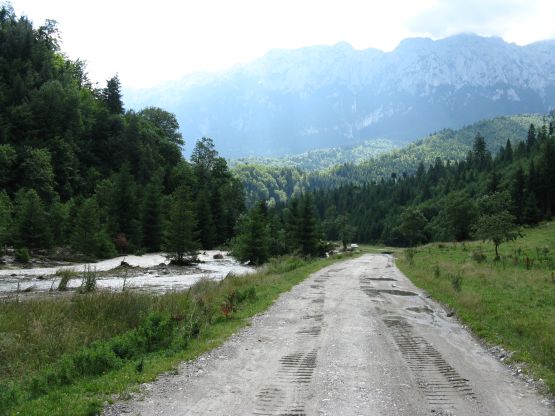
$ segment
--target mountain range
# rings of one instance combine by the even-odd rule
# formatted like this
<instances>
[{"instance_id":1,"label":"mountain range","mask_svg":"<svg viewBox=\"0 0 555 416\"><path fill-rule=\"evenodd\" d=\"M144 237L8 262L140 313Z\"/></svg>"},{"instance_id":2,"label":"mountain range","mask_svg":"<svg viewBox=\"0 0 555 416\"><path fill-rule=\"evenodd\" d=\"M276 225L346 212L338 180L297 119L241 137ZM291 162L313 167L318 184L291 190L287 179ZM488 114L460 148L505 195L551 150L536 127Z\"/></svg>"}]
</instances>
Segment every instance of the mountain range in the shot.
<instances>
[{"instance_id":1,"label":"mountain range","mask_svg":"<svg viewBox=\"0 0 555 416\"><path fill-rule=\"evenodd\" d=\"M500 38L464 34L437 40L414 38L404 40L391 53L373 49L357 50L346 43L289 50L272 50L256 61L215 73L198 73L145 90L125 90L125 103L128 108L159 106L176 113L189 151L192 142L203 136L212 137L221 155L230 158L257 156L281 156L322 148L357 145L372 139L386 139L399 146L444 128L458 128L486 118L523 113L546 113L555 107L555 40L543 41L524 46L508 43Z\"/></svg>"}]
</instances>

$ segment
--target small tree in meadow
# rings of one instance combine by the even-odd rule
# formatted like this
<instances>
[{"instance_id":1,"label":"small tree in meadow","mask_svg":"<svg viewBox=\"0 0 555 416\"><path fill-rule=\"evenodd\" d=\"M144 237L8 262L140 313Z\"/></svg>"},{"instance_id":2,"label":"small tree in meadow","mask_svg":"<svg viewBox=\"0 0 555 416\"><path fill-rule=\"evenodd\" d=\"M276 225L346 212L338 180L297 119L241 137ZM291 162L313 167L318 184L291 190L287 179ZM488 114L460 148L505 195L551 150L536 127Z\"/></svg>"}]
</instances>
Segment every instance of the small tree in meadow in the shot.
<instances>
[{"instance_id":1,"label":"small tree in meadow","mask_svg":"<svg viewBox=\"0 0 555 416\"><path fill-rule=\"evenodd\" d=\"M486 241L492 241L495 247L496 261L500 258L498 249L502 242L514 240L520 236L519 230L515 222L515 216L510 212L511 204L510 196L505 192L498 192L485 196L479 201L480 211L480 215L473 227L473 233L476 238Z\"/></svg>"}]
</instances>

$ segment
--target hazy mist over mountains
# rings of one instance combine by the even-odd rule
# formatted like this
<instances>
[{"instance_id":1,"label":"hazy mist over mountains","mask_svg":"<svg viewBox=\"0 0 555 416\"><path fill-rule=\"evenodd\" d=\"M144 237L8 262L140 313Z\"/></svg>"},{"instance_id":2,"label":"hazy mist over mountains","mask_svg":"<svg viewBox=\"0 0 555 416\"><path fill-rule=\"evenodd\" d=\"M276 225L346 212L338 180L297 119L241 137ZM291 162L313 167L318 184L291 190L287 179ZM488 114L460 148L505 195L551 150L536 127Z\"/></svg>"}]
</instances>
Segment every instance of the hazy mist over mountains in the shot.
<instances>
[{"instance_id":1,"label":"hazy mist over mountains","mask_svg":"<svg viewBox=\"0 0 555 416\"><path fill-rule=\"evenodd\" d=\"M312 149L355 144L369 139L380 138L390 139L396 144L403 144L443 128L456 128L488 117L533 112L544 113L555 107L555 41L543 41L524 46L507 43L500 38L464 34L435 41L425 38L405 39L393 52L384 52L374 49L356 50L346 43L289 50L273 50L254 62L216 73L196 74L147 90L126 91L124 99L128 108L139 108L152 105L162 107L176 114L189 151L195 140L203 136L212 137L221 154L226 157L269 156L298 153Z\"/></svg>"}]
</instances>

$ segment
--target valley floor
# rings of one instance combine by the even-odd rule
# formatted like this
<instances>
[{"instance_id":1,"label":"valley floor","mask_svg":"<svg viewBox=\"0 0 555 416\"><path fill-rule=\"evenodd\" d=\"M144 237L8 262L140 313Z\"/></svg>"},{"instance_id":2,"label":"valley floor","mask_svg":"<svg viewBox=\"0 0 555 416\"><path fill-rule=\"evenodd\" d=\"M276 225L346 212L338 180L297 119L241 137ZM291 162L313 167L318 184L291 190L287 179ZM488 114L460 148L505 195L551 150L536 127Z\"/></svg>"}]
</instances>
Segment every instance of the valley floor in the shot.
<instances>
[{"instance_id":1,"label":"valley floor","mask_svg":"<svg viewBox=\"0 0 555 416\"><path fill-rule=\"evenodd\" d=\"M326 267L281 296L268 311L254 318L251 325L239 332L218 348L180 366L176 374L163 376L153 383L147 384L128 401L116 403L105 409L104 416L124 414L157 415L161 414L184 415L426 415L551 415L553 408L535 392L533 387L511 373L510 369L498 361L465 329L439 305L414 286L394 265L392 256L368 254L361 257Z\"/></svg>"}]
</instances>

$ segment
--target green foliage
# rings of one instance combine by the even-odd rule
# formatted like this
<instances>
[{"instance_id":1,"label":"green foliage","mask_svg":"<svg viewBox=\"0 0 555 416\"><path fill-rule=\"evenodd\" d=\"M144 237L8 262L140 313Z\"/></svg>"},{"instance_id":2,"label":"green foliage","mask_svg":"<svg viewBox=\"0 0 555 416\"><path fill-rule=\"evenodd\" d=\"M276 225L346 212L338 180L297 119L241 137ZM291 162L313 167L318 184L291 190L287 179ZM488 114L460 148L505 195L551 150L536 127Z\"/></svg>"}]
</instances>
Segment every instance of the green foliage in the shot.
<instances>
[{"instance_id":1,"label":"green foliage","mask_svg":"<svg viewBox=\"0 0 555 416\"><path fill-rule=\"evenodd\" d=\"M72 248L78 252L89 256L101 258L107 258L115 256L117 253L114 245L108 236L106 231L101 224L100 220L98 203L95 197L91 197L83 202L77 209L77 214L75 219L71 241Z\"/></svg>"},{"instance_id":2,"label":"green foliage","mask_svg":"<svg viewBox=\"0 0 555 416\"><path fill-rule=\"evenodd\" d=\"M220 344L239 328L248 322L248 318L267 309L279 295L304 279L311 273L337 260L331 259L307 262L297 258L284 258L279 261L274 260L268 270L239 278L229 277L220 282L202 280L185 292L172 292L161 295L136 292L98 292L81 295L34 299L23 302L0 302L0 330L4 335L0 341L4 359L0 360L0 412L25 414L38 413L54 415L66 414L69 405L73 414L87 414L92 409L101 410L101 404L115 393L123 392L132 384L153 379L157 374L169 370L185 359L191 359ZM220 306L227 302L233 305L233 311L226 320Z\"/></svg>"},{"instance_id":3,"label":"green foliage","mask_svg":"<svg viewBox=\"0 0 555 416\"><path fill-rule=\"evenodd\" d=\"M46 213L42 202L36 191L32 189L28 190L22 189L16 194L15 201L15 213L13 225L13 233L12 237L16 247L28 247L29 249L46 248L50 247L51 241L51 236Z\"/></svg>"},{"instance_id":4,"label":"green foliage","mask_svg":"<svg viewBox=\"0 0 555 416\"><path fill-rule=\"evenodd\" d=\"M553 360L555 349L555 322L551 317L555 316L555 286L552 282L552 264L549 259L555 247L555 223L549 222L527 230L523 238L507 242L500 260L495 260L494 245L482 246L482 242L467 242L466 249L460 244L445 244L443 250L432 244L419 250L413 265L400 256L396 264L416 285L424 289L435 299L446 305L455 312L460 320L476 334L491 344L503 346L506 350L514 352L511 360L525 363L525 371L544 380L549 391L555 393L555 369ZM438 265L442 272L438 278L434 274L434 269ZM480 261L469 256L468 252L480 254Z\"/></svg>"},{"instance_id":5,"label":"green foliage","mask_svg":"<svg viewBox=\"0 0 555 416\"><path fill-rule=\"evenodd\" d=\"M265 263L269 258L270 254L269 250L270 238L268 231L267 216L265 203L261 202L249 211L250 212L240 219L238 225L238 234L233 243L233 255L241 261L249 261L257 265Z\"/></svg>"},{"instance_id":6,"label":"green foliage","mask_svg":"<svg viewBox=\"0 0 555 416\"><path fill-rule=\"evenodd\" d=\"M509 212L511 201L508 193L496 193L484 196L479 202L481 214L474 226L474 235L479 239L491 241L495 244L496 259L499 259L498 247L502 242L515 240L520 234L515 223L515 217Z\"/></svg>"},{"instance_id":7,"label":"green foliage","mask_svg":"<svg viewBox=\"0 0 555 416\"><path fill-rule=\"evenodd\" d=\"M9 242L11 234L12 220L12 211L13 209L11 201L9 197L3 189L0 193L0 252L4 250L5 245Z\"/></svg>"},{"instance_id":8,"label":"green foliage","mask_svg":"<svg viewBox=\"0 0 555 416\"><path fill-rule=\"evenodd\" d=\"M74 270L68 269L61 269L56 271L56 276L60 277L60 280L58 284L57 289L59 291L63 291L67 290L68 286L69 283L71 279L76 277L79 275Z\"/></svg>"},{"instance_id":9,"label":"green foliage","mask_svg":"<svg viewBox=\"0 0 555 416\"><path fill-rule=\"evenodd\" d=\"M108 80L104 88L94 88L88 79L83 61L71 61L61 54L58 46L60 41L55 22L49 21L43 26L36 28L25 18L18 18L10 6L0 6L0 49L4 52L0 64L0 187L0 243L27 247L32 250L48 249L52 246L70 246L92 257L105 257L114 255L114 243L121 253L160 250L167 223L163 204L169 205L169 197L181 184L190 187L191 200L198 203L198 219L194 231L205 249L228 241L233 237L235 221L244 209L242 186L230 174L225 160L219 157L210 139L202 139L190 165L182 155L183 141L175 115L153 106L137 112L123 109L120 80L117 75ZM10 212L4 193L13 204ZM85 219L88 215L92 219L88 228Z\"/></svg>"},{"instance_id":10,"label":"green foliage","mask_svg":"<svg viewBox=\"0 0 555 416\"><path fill-rule=\"evenodd\" d=\"M195 226L195 220L189 193L189 189L185 185L181 185L172 196L169 215L169 225L166 236L166 242L165 246L166 250L173 254L173 259L176 264L184 264L188 261L185 257L194 257L197 248L197 244L194 240L193 230Z\"/></svg>"},{"instance_id":11,"label":"green foliage","mask_svg":"<svg viewBox=\"0 0 555 416\"><path fill-rule=\"evenodd\" d=\"M162 177L156 174L146 188L145 195L143 203L141 220L142 222L142 236L143 242L142 246L151 252L155 252L160 251L163 239L163 234L164 228L162 212L162 192L163 190Z\"/></svg>"},{"instance_id":12,"label":"green foliage","mask_svg":"<svg viewBox=\"0 0 555 416\"><path fill-rule=\"evenodd\" d=\"M15 261L19 263L28 263L30 260L30 255L29 250L25 247L24 247L17 249L15 252Z\"/></svg>"},{"instance_id":13,"label":"green foliage","mask_svg":"<svg viewBox=\"0 0 555 416\"><path fill-rule=\"evenodd\" d=\"M428 222L426 218L421 211L412 207L405 210L400 217L400 223L397 229L403 240L410 246L415 246L428 240L425 232Z\"/></svg>"},{"instance_id":14,"label":"green foliage","mask_svg":"<svg viewBox=\"0 0 555 416\"><path fill-rule=\"evenodd\" d=\"M318 229L317 218L314 202L311 194L305 194L300 200L296 224L297 228L298 248L301 254L307 256L315 256L319 254L318 245L320 238L320 234Z\"/></svg>"},{"instance_id":15,"label":"green foliage","mask_svg":"<svg viewBox=\"0 0 555 416\"><path fill-rule=\"evenodd\" d=\"M343 159L343 150L331 149L275 159L260 158L233 160L233 172L241 181L245 187L247 204L251 206L261 199L276 203L283 203L293 196L297 196L304 192L320 189L336 188L352 184L362 186L367 183L389 178L393 173L400 176L404 173L409 175L418 173L419 166L425 167L435 164L437 159L450 162L465 160L472 149L477 136L484 138L487 151L496 152L505 145L508 139L514 144L524 139L531 123L538 125L544 124L544 116L531 114L527 115L507 116L481 121L457 130L445 129L401 148L372 154L375 144L371 141L354 152L365 156ZM514 159L521 156L520 152L511 149ZM478 157L487 157L486 153ZM379 149L386 149L378 144Z\"/></svg>"},{"instance_id":16,"label":"green foliage","mask_svg":"<svg viewBox=\"0 0 555 416\"><path fill-rule=\"evenodd\" d=\"M84 271L82 273L82 280L81 285L78 291L83 294L94 292L96 290L97 278L97 274L95 269L90 267L91 266L86 266Z\"/></svg>"}]
</instances>

